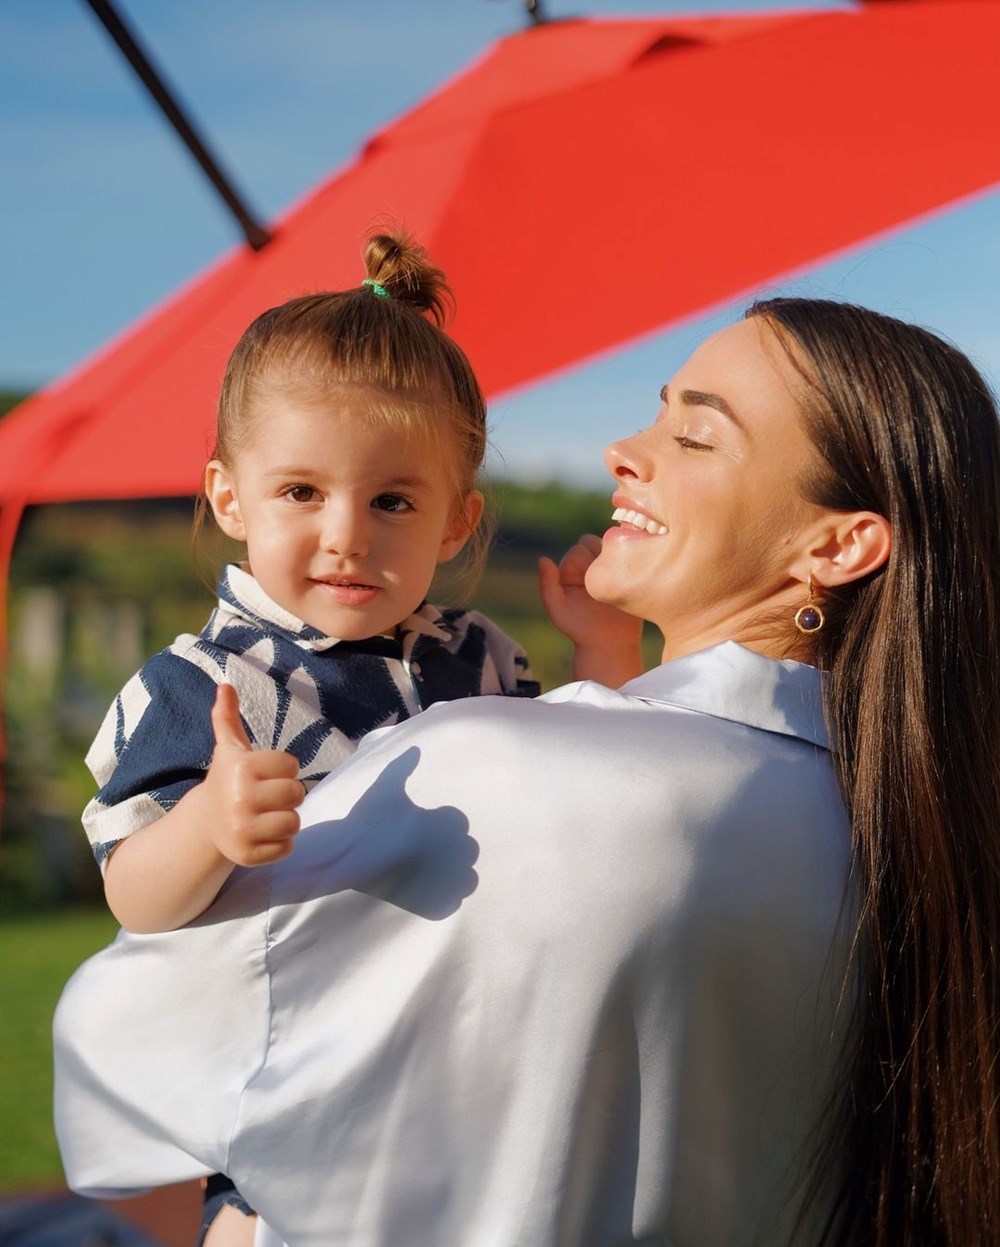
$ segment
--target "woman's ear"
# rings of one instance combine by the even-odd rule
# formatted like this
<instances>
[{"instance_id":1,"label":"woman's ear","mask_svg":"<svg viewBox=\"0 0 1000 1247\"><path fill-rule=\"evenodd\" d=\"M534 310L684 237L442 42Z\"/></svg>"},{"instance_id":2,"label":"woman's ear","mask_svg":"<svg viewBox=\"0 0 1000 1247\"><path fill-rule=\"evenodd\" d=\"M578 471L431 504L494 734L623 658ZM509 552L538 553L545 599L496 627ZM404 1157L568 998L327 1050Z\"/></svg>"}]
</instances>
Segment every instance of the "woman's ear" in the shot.
<instances>
[{"instance_id":1,"label":"woman's ear","mask_svg":"<svg viewBox=\"0 0 1000 1247\"><path fill-rule=\"evenodd\" d=\"M831 512L808 552L808 563L801 578L804 582L810 574L818 585L832 586L846 584L870 574L885 564L890 554L892 545L892 529L889 521L877 512Z\"/></svg>"},{"instance_id":2,"label":"woman's ear","mask_svg":"<svg viewBox=\"0 0 1000 1247\"><path fill-rule=\"evenodd\" d=\"M443 533L437 563L447 562L459 553L477 527L482 517L485 505L484 495L478 490L470 490L456 505Z\"/></svg>"},{"instance_id":3,"label":"woman's ear","mask_svg":"<svg viewBox=\"0 0 1000 1247\"><path fill-rule=\"evenodd\" d=\"M237 541L245 541L246 533L230 471L218 460L213 460L206 466L204 484L205 494L218 525L224 534Z\"/></svg>"}]
</instances>

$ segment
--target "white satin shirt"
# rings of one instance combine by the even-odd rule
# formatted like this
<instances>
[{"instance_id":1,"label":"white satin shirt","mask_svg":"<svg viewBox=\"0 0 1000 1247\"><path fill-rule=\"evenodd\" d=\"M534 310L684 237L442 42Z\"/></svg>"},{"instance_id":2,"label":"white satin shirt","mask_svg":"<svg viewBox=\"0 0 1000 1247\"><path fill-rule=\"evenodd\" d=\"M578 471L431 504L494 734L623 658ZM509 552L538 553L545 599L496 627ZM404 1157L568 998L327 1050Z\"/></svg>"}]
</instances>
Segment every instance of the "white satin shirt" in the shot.
<instances>
[{"instance_id":1,"label":"white satin shirt","mask_svg":"<svg viewBox=\"0 0 1000 1247\"><path fill-rule=\"evenodd\" d=\"M228 1174L263 1218L257 1241L300 1247L769 1247L786 1239L799 1209L795 1189L829 1088L848 938L843 915L849 856L848 825L832 768L815 668L765 658L730 642L657 668L617 691L582 682L533 701L485 697L440 706L373 737L307 797L294 854L272 867L236 871L213 907L193 926L160 936L123 935L76 972L56 1012L56 1124L69 1183L76 1191L107 1197L218 1171Z\"/></svg>"}]
</instances>

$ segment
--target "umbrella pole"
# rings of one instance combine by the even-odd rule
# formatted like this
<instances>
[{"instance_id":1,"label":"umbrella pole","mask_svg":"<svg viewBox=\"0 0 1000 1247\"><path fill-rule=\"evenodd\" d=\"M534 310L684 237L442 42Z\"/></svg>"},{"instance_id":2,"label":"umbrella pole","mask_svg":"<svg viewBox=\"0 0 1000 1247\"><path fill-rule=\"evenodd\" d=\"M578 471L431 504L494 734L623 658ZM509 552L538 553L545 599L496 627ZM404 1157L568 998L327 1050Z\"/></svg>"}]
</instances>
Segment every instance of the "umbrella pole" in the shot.
<instances>
[{"instance_id":1,"label":"umbrella pole","mask_svg":"<svg viewBox=\"0 0 1000 1247\"><path fill-rule=\"evenodd\" d=\"M254 218L199 136L177 101L109 0L85 0L89 6L108 31L183 142L206 174L239 224L249 245L259 251L270 239L270 235Z\"/></svg>"}]
</instances>

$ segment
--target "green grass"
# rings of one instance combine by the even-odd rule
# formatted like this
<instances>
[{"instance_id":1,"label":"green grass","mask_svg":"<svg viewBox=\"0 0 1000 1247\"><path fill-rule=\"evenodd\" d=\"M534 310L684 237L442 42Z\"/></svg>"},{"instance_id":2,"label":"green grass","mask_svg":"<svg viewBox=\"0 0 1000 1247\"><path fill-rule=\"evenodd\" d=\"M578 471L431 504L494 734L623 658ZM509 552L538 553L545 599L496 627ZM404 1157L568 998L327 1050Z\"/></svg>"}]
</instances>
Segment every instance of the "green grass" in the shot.
<instances>
[{"instance_id":1,"label":"green grass","mask_svg":"<svg viewBox=\"0 0 1000 1247\"><path fill-rule=\"evenodd\" d=\"M112 916L99 908L92 911L67 911L0 920L0 998L3 1002L0 1017L0 1191L41 1189L62 1182L62 1172L52 1125L52 1081L51 1020L61 989L77 965L112 939L117 928Z\"/></svg>"}]
</instances>

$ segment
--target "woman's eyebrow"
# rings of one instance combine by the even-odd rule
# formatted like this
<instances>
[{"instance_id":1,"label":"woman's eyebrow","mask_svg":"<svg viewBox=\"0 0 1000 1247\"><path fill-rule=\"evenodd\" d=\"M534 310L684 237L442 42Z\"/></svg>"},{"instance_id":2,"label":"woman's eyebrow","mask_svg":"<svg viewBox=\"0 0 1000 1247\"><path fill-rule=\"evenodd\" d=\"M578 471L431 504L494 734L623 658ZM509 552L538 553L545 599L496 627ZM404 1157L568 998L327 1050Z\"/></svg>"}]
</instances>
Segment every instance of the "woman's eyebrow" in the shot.
<instances>
[{"instance_id":1,"label":"woman's eyebrow","mask_svg":"<svg viewBox=\"0 0 1000 1247\"><path fill-rule=\"evenodd\" d=\"M741 431L746 432L744 425L724 398L717 394L689 389L680 391L679 400L684 406L706 406L718 411L736 425ZM664 385L660 392L660 398L666 404L669 400L669 385Z\"/></svg>"}]
</instances>

